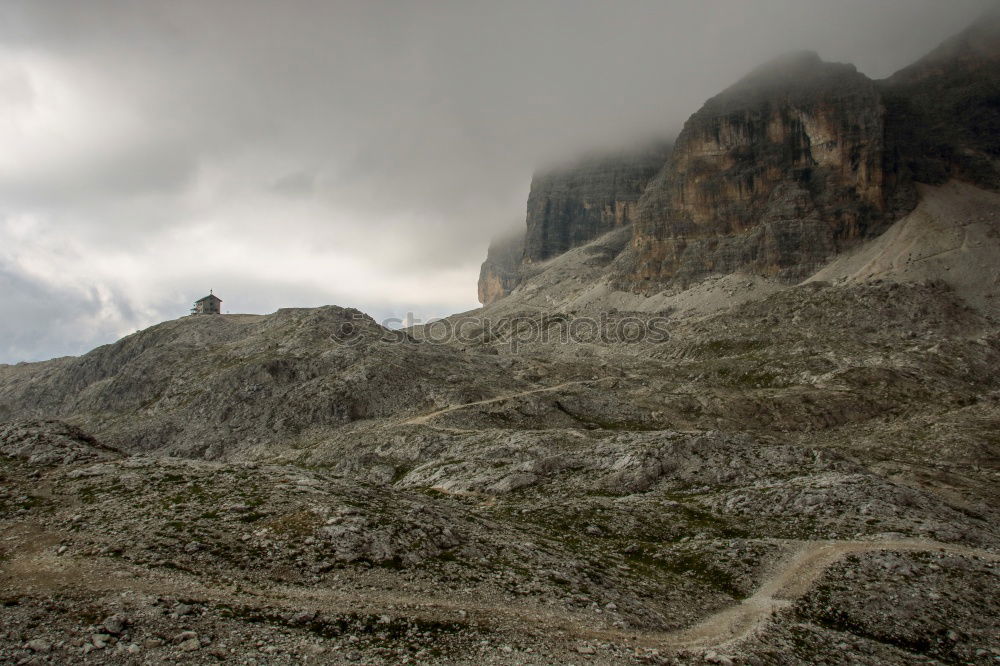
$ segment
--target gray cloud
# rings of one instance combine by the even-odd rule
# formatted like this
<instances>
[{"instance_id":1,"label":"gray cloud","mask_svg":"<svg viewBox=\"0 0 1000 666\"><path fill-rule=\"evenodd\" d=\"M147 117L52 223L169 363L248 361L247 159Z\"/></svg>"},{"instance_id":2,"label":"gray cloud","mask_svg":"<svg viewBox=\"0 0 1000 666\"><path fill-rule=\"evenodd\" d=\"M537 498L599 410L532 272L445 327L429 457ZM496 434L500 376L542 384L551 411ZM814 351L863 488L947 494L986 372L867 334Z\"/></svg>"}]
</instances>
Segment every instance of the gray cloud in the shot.
<instances>
[{"instance_id":1,"label":"gray cloud","mask_svg":"<svg viewBox=\"0 0 1000 666\"><path fill-rule=\"evenodd\" d=\"M41 360L56 355L79 354L122 334L121 322L133 320L133 314L126 309L115 313L111 322L105 315L106 304L98 293L91 290L83 292L53 288L41 281L29 279L0 266L0 293L3 293L3 316L0 320L0 358L21 361Z\"/></svg>"},{"instance_id":2,"label":"gray cloud","mask_svg":"<svg viewBox=\"0 0 1000 666\"><path fill-rule=\"evenodd\" d=\"M789 0L631 1L619 3L588 0L485 2L178 0L170 2L10 0L0 7L0 186L0 260L6 270L0 317L21 322L4 330L0 361L64 353L166 317L213 285L228 284L226 297L245 311L263 311L285 302L306 305L340 302L379 312L460 310L475 306L475 280L489 237L521 220L533 168L648 137L671 135L707 99L760 62L785 51L808 47L829 60L852 62L872 77L883 77L914 60L992 5L992 0ZM107 323L82 331L54 312L89 312L97 293L106 295ZM53 306L25 306L25 294ZM47 331L45 336L18 337L26 330Z\"/></svg>"}]
</instances>

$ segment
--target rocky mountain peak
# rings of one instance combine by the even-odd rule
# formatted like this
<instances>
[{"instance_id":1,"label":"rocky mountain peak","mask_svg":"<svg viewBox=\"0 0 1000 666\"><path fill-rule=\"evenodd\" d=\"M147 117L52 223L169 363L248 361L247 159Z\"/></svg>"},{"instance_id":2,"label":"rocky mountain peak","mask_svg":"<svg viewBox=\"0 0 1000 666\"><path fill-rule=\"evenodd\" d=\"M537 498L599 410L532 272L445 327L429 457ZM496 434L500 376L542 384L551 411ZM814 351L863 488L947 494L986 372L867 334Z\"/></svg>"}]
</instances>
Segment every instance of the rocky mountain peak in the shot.
<instances>
[{"instance_id":1,"label":"rocky mountain peak","mask_svg":"<svg viewBox=\"0 0 1000 666\"><path fill-rule=\"evenodd\" d=\"M848 93L855 88L870 84L868 78L859 73L854 65L823 61L817 53L812 51L797 51L781 55L756 68L721 93L706 102L699 113L724 113L741 111L752 105L780 102L793 102L799 100L808 100L819 95L829 94L831 90L842 90Z\"/></svg>"},{"instance_id":2,"label":"rocky mountain peak","mask_svg":"<svg viewBox=\"0 0 1000 666\"><path fill-rule=\"evenodd\" d=\"M933 75L942 73L942 68L969 67L977 67L992 61L1000 60L1000 9L985 14L982 18L960 33L946 40L935 49L916 62L893 75L890 82L900 83L918 80Z\"/></svg>"},{"instance_id":3,"label":"rocky mountain peak","mask_svg":"<svg viewBox=\"0 0 1000 666\"><path fill-rule=\"evenodd\" d=\"M1000 155L1000 53L1000 10L988 14L964 31L946 41L922 59L898 72L879 85L887 111L886 137L899 168L908 177L919 182L940 185L953 178L964 180L989 189L1000 190L1000 176L997 166Z\"/></svg>"},{"instance_id":4,"label":"rocky mountain peak","mask_svg":"<svg viewBox=\"0 0 1000 666\"><path fill-rule=\"evenodd\" d=\"M848 243L879 228L889 206L884 170L883 107L875 85L852 66L822 62L815 52L785 55L757 69L706 104L688 120L668 164L651 183L640 200L631 263L625 263L631 279L687 282L712 273L727 273L744 270L770 276L801 277Z\"/></svg>"},{"instance_id":5,"label":"rocky mountain peak","mask_svg":"<svg viewBox=\"0 0 1000 666\"><path fill-rule=\"evenodd\" d=\"M743 272L790 281L805 277L834 256L879 233L917 206L917 183L940 185L953 178L1000 190L1000 110L1000 12L992 12L909 67L884 81L873 81L850 64L826 62L814 51L789 52L757 67L707 102L688 120L672 148L582 161L575 165L535 174L528 199L527 226L520 265L513 257L510 243L492 247L480 278L480 299L491 304L524 282L526 266L548 261L613 229L629 226L633 241L614 264L616 286L641 293L687 285L706 276Z\"/></svg>"}]
</instances>

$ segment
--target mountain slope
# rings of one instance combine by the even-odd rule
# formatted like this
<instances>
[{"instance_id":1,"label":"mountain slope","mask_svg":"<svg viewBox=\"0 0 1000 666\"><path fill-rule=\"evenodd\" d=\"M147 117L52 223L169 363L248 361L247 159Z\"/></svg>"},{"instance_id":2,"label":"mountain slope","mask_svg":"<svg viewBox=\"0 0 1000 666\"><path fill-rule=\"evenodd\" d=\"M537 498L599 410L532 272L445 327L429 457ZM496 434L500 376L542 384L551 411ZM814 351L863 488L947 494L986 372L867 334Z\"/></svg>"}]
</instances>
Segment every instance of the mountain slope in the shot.
<instances>
[{"instance_id":1,"label":"mountain slope","mask_svg":"<svg viewBox=\"0 0 1000 666\"><path fill-rule=\"evenodd\" d=\"M671 151L670 144L654 143L639 150L619 154L590 157L570 166L536 174L533 178L527 202L527 230L525 238L525 262L532 263L549 259L618 227L634 222L637 203L648 182L661 168Z\"/></svg>"},{"instance_id":2,"label":"mountain slope","mask_svg":"<svg viewBox=\"0 0 1000 666\"><path fill-rule=\"evenodd\" d=\"M356 421L480 395L474 377L497 372L493 359L473 356L457 359L445 350L413 341L401 332L388 331L357 311L332 306L318 309L283 309L272 315L192 316L160 324L79 357L17 366L0 366L0 414L25 418L70 418L109 445L131 452L152 450L206 458L244 456L254 448L285 447L322 437L324 431ZM499 379L499 385L517 387L517 381Z\"/></svg>"},{"instance_id":3,"label":"mountain slope","mask_svg":"<svg viewBox=\"0 0 1000 666\"><path fill-rule=\"evenodd\" d=\"M967 302L1000 321L1000 275L995 270L1000 264L1000 194L981 190L963 183L952 182L939 188L923 186L920 204L912 213L897 222L879 237L839 257L815 274L810 280L840 280L855 283L876 279L913 282L936 280L946 283Z\"/></svg>"}]
</instances>

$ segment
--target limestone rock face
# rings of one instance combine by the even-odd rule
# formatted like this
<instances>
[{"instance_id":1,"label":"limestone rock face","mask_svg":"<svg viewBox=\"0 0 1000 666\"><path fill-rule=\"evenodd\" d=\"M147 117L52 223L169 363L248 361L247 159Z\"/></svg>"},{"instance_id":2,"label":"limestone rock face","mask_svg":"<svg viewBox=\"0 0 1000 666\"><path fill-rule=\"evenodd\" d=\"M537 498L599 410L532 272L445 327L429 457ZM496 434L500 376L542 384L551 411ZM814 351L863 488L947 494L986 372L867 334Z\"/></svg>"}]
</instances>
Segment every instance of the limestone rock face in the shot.
<instances>
[{"instance_id":1,"label":"limestone rock face","mask_svg":"<svg viewBox=\"0 0 1000 666\"><path fill-rule=\"evenodd\" d=\"M917 207L917 184L941 185L952 178L1000 191L1000 12L995 10L915 63L883 81L872 81L850 65L823 62L814 52L793 53L766 64L708 102L689 119L673 147L658 146L628 155L585 160L573 166L535 175L528 201L527 227L520 270L514 271L511 253L501 246L491 251L480 280L480 300L486 305L500 299L537 269L529 268L587 243L613 229L627 227L632 237L628 249L616 257L608 278L615 289L648 293L682 288L711 275L753 274L787 283L803 279L842 252L876 236Z\"/></svg>"},{"instance_id":2,"label":"limestone rock face","mask_svg":"<svg viewBox=\"0 0 1000 666\"><path fill-rule=\"evenodd\" d=\"M879 84L887 110L887 141L903 169L916 181L932 184L942 184L950 178L959 178L990 189L1000 189L1000 171L997 166L1000 155L1000 11L996 11L947 41L922 59Z\"/></svg>"},{"instance_id":3,"label":"limestone rock face","mask_svg":"<svg viewBox=\"0 0 1000 666\"><path fill-rule=\"evenodd\" d=\"M635 150L586 158L568 166L537 173L533 178L527 204L526 231L495 238L490 244L486 261L482 265L478 285L478 298L482 304L489 305L505 297L524 280L526 266L548 260L589 242L612 230L631 224L635 219L639 197L649 182L667 160L672 146L664 142L655 142Z\"/></svg>"},{"instance_id":4,"label":"limestone rock face","mask_svg":"<svg viewBox=\"0 0 1000 666\"><path fill-rule=\"evenodd\" d=\"M515 233L494 238L489 247L486 260L482 265L478 285L478 300L484 305L488 305L508 295L519 283L518 271L521 264L524 248L524 232L519 230Z\"/></svg>"},{"instance_id":5,"label":"limestone rock face","mask_svg":"<svg viewBox=\"0 0 1000 666\"><path fill-rule=\"evenodd\" d=\"M707 103L685 125L669 161L641 197L627 271L634 282L674 280L684 283L712 273L730 273L738 270L791 279L805 276L846 245L882 229L891 205L888 198L895 181L884 172L884 109L876 85L850 65L825 63L814 53L795 53L767 64Z\"/></svg>"},{"instance_id":6,"label":"limestone rock face","mask_svg":"<svg viewBox=\"0 0 1000 666\"><path fill-rule=\"evenodd\" d=\"M635 219L638 201L647 184L666 162L670 151L669 144L658 143L632 152L586 159L570 167L536 174L533 178L527 204L527 231L524 246L524 262L529 263L544 261L590 241L616 228L632 223Z\"/></svg>"}]
</instances>

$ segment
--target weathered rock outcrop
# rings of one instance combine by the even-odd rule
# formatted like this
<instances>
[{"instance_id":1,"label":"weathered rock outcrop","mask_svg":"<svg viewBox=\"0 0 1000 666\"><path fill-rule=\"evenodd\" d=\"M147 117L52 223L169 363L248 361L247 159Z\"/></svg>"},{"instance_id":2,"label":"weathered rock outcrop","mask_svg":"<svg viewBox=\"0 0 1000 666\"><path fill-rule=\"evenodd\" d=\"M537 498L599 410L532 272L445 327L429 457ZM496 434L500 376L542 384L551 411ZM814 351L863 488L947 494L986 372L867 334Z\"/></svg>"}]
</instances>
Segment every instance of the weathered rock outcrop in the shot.
<instances>
[{"instance_id":1,"label":"weathered rock outcrop","mask_svg":"<svg viewBox=\"0 0 1000 666\"><path fill-rule=\"evenodd\" d=\"M1000 189L1000 21L1000 10L987 16L965 31L948 40L925 57L879 84L887 110L886 139L901 167L914 180L930 184L942 184L950 178L959 178L990 189Z\"/></svg>"},{"instance_id":2,"label":"weathered rock outcrop","mask_svg":"<svg viewBox=\"0 0 1000 666\"><path fill-rule=\"evenodd\" d=\"M58 421L40 420L38 421L14 421L0 424L0 454L21 459L32 465L39 466L61 464L76 464L105 461L116 457L119 453L105 446L77 427Z\"/></svg>"},{"instance_id":3,"label":"weathered rock outcrop","mask_svg":"<svg viewBox=\"0 0 1000 666\"><path fill-rule=\"evenodd\" d=\"M687 121L667 166L653 180L641 198L627 272L634 283L671 281L688 282L713 273L730 273L738 270L786 278L802 278L853 241L879 231L892 215L895 180L884 171L884 110L876 85L850 65L825 63L814 53L796 53L768 63L710 101Z\"/></svg>"},{"instance_id":4,"label":"weathered rock outcrop","mask_svg":"<svg viewBox=\"0 0 1000 666\"><path fill-rule=\"evenodd\" d=\"M524 231L519 231L495 238L490 243L486 260L482 265L478 285L478 300L484 305L488 305L508 295L519 283L519 268L521 264L524 248Z\"/></svg>"},{"instance_id":5,"label":"weathered rock outcrop","mask_svg":"<svg viewBox=\"0 0 1000 666\"><path fill-rule=\"evenodd\" d=\"M617 227L633 223L638 201L647 184L667 161L671 146L662 142L628 153L586 159L570 167L537 174L533 178L527 204L527 231L524 246L524 261L528 263L543 261L590 241Z\"/></svg>"}]
</instances>

